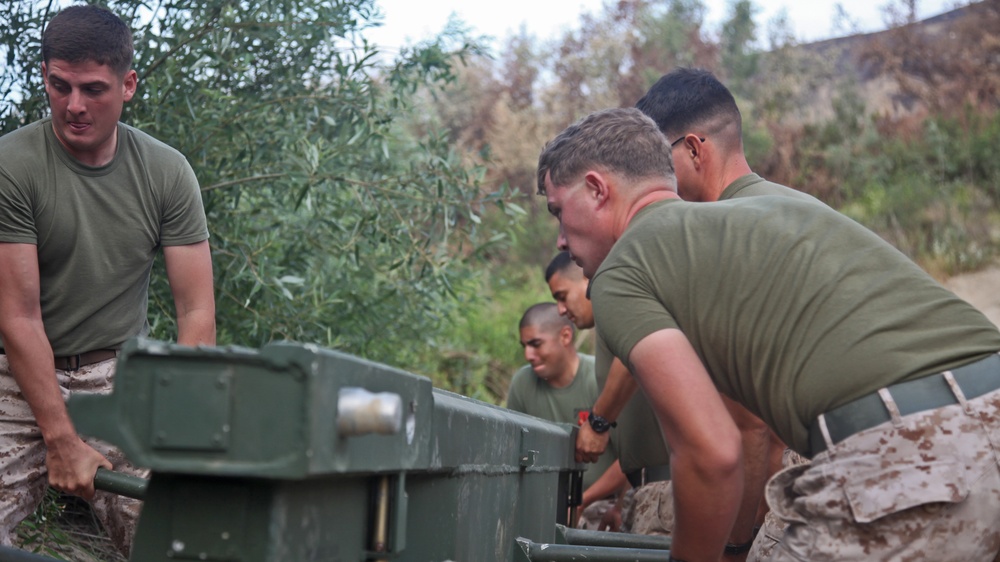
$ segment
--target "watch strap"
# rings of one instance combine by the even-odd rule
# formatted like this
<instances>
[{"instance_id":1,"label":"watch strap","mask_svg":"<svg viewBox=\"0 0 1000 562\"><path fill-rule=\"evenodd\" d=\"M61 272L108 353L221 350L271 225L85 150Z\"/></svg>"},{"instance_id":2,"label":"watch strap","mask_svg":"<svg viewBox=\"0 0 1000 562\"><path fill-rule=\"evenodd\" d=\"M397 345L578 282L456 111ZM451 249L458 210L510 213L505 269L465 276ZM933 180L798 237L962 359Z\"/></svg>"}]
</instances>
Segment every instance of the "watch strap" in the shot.
<instances>
[{"instance_id":1,"label":"watch strap","mask_svg":"<svg viewBox=\"0 0 1000 562\"><path fill-rule=\"evenodd\" d=\"M604 433L617 426L617 422L610 422L605 418L591 411L588 416L588 421L592 429L597 433Z\"/></svg>"}]
</instances>

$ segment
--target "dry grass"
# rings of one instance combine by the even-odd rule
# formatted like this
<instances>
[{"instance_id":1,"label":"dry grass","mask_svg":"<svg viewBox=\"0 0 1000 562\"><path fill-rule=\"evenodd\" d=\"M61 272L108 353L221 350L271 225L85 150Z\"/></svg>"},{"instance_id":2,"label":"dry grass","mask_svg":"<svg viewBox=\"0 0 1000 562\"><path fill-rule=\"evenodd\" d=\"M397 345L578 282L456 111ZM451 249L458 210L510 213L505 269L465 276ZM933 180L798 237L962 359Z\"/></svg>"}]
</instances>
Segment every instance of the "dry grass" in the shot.
<instances>
[{"instance_id":1,"label":"dry grass","mask_svg":"<svg viewBox=\"0 0 1000 562\"><path fill-rule=\"evenodd\" d=\"M88 504L82 500L50 490L44 500L35 512L21 523L17 529L19 548L56 559L74 562L126 562L124 557L114 548Z\"/></svg>"}]
</instances>

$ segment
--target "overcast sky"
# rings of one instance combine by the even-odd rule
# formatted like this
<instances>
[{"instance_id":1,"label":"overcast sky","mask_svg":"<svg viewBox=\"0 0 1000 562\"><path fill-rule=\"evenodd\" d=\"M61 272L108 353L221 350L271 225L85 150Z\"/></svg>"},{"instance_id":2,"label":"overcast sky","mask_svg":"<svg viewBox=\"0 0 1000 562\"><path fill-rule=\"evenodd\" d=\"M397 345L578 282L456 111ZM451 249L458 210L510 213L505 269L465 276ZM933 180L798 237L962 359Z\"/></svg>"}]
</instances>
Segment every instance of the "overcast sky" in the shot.
<instances>
[{"instance_id":1,"label":"overcast sky","mask_svg":"<svg viewBox=\"0 0 1000 562\"><path fill-rule=\"evenodd\" d=\"M518 29L523 23L529 32L543 39L555 37L564 29L576 27L582 12L599 13L605 0L514 0L494 1L472 0L375 0L385 15L385 26L365 32L369 39L389 50L430 37L441 31L452 13L456 14L479 34L491 35L499 40ZM762 30L782 9L786 10L798 41L811 41L839 35L834 26L837 4L841 5L860 31L873 31L885 28L883 9L890 0L753 0L759 10L754 19ZM939 14L965 2L958 0L917 0L918 14L921 18ZM703 0L708 9L706 21L708 29L716 29L726 14L730 0Z\"/></svg>"}]
</instances>

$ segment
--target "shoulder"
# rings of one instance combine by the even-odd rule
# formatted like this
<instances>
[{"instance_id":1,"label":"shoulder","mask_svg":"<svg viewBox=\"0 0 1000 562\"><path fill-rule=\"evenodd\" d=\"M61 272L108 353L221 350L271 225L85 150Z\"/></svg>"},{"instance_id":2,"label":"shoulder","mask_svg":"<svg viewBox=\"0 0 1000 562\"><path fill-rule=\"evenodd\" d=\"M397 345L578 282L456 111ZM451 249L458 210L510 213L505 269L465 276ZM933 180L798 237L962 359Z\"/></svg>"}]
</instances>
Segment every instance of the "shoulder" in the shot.
<instances>
[{"instance_id":1,"label":"shoulder","mask_svg":"<svg viewBox=\"0 0 1000 562\"><path fill-rule=\"evenodd\" d=\"M534 385L534 376L529 364L525 365L516 371L510 382L507 393L506 404L507 408L517 411L527 413L526 398L532 395L532 388Z\"/></svg>"},{"instance_id":2,"label":"shoulder","mask_svg":"<svg viewBox=\"0 0 1000 562\"><path fill-rule=\"evenodd\" d=\"M766 180L757 174L751 173L739 178L726 187L719 199L721 201L731 199L736 199L761 196L780 196L792 198L804 201L821 202L812 196L792 188Z\"/></svg>"},{"instance_id":3,"label":"shoulder","mask_svg":"<svg viewBox=\"0 0 1000 562\"><path fill-rule=\"evenodd\" d=\"M155 157L161 161L166 160L167 163L177 164L182 163L186 166L187 162L186 158L178 150L167 144L157 139L148 133L126 124L120 122L119 127L120 133L126 141L126 145L144 157Z\"/></svg>"},{"instance_id":4,"label":"shoulder","mask_svg":"<svg viewBox=\"0 0 1000 562\"><path fill-rule=\"evenodd\" d=\"M596 388L597 383L596 370L596 362L594 356L586 354L579 354L580 363L579 364L574 383L578 380L583 381L586 386L593 386Z\"/></svg>"},{"instance_id":5,"label":"shoulder","mask_svg":"<svg viewBox=\"0 0 1000 562\"><path fill-rule=\"evenodd\" d=\"M24 126L0 137L0 169L7 169L36 166L40 157L45 157L47 153L45 149L45 128L51 122L48 118Z\"/></svg>"},{"instance_id":6,"label":"shoulder","mask_svg":"<svg viewBox=\"0 0 1000 562\"><path fill-rule=\"evenodd\" d=\"M511 384L510 385L511 389L524 387L529 384L533 384L535 376L531 366L526 364L518 369L514 374L511 380Z\"/></svg>"},{"instance_id":7,"label":"shoulder","mask_svg":"<svg viewBox=\"0 0 1000 562\"><path fill-rule=\"evenodd\" d=\"M638 212L631 220L620 238L616 241L592 278L590 288L593 293L600 285L599 280L606 278L609 272L617 270L634 270L636 266L645 262L648 254L661 246L664 240L672 239L672 232L684 222L684 217L689 210L704 207L705 203L689 203L674 198L649 204ZM593 294L590 299L594 301Z\"/></svg>"},{"instance_id":8,"label":"shoulder","mask_svg":"<svg viewBox=\"0 0 1000 562\"><path fill-rule=\"evenodd\" d=\"M4 135L0 136L0 146L7 148L14 148L18 143L22 143L26 140L40 136L44 136L44 128L52 121L48 118L29 123Z\"/></svg>"},{"instance_id":9,"label":"shoulder","mask_svg":"<svg viewBox=\"0 0 1000 562\"><path fill-rule=\"evenodd\" d=\"M133 162L142 171L150 186L159 193L163 202L172 201L184 201L185 206L190 203L194 194L200 195L200 187L192 166L181 152L145 132L120 122L120 137L124 139L124 153L119 155L122 160Z\"/></svg>"}]
</instances>

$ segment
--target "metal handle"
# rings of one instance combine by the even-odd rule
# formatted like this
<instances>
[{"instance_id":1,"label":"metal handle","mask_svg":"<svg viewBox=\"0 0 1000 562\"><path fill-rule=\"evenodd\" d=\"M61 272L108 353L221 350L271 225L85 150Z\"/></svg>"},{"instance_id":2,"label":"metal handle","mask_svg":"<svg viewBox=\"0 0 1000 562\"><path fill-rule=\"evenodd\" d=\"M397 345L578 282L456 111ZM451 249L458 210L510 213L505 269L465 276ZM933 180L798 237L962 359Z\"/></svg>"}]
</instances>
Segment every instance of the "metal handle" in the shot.
<instances>
[{"instance_id":1,"label":"metal handle","mask_svg":"<svg viewBox=\"0 0 1000 562\"><path fill-rule=\"evenodd\" d=\"M58 562L58 559L31 553L26 551L20 550L10 547L0 546L0 562Z\"/></svg>"},{"instance_id":2,"label":"metal handle","mask_svg":"<svg viewBox=\"0 0 1000 562\"><path fill-rule=\"evenodd\" d=\"M118 472L116 472L100 467L95 474L94 485L96 489L110 492L116 494L140 500L144 499L148 484L148 480L138 477Z\"/></svg>"},{"instance_id":3,"label":"metal handle","mask_svg":"<svg viewBox=\"0 0 1000 562\"><path fill-rule=\"evenodd\" d=\"M345 387L340 389L338 397L337 431L342 436L359 436L371 434L391 435L399 432L402 425L403 412L402 399L399 394L387 392L374 393L362 388L354 387Z\"/></svg>"}]
</instances>

